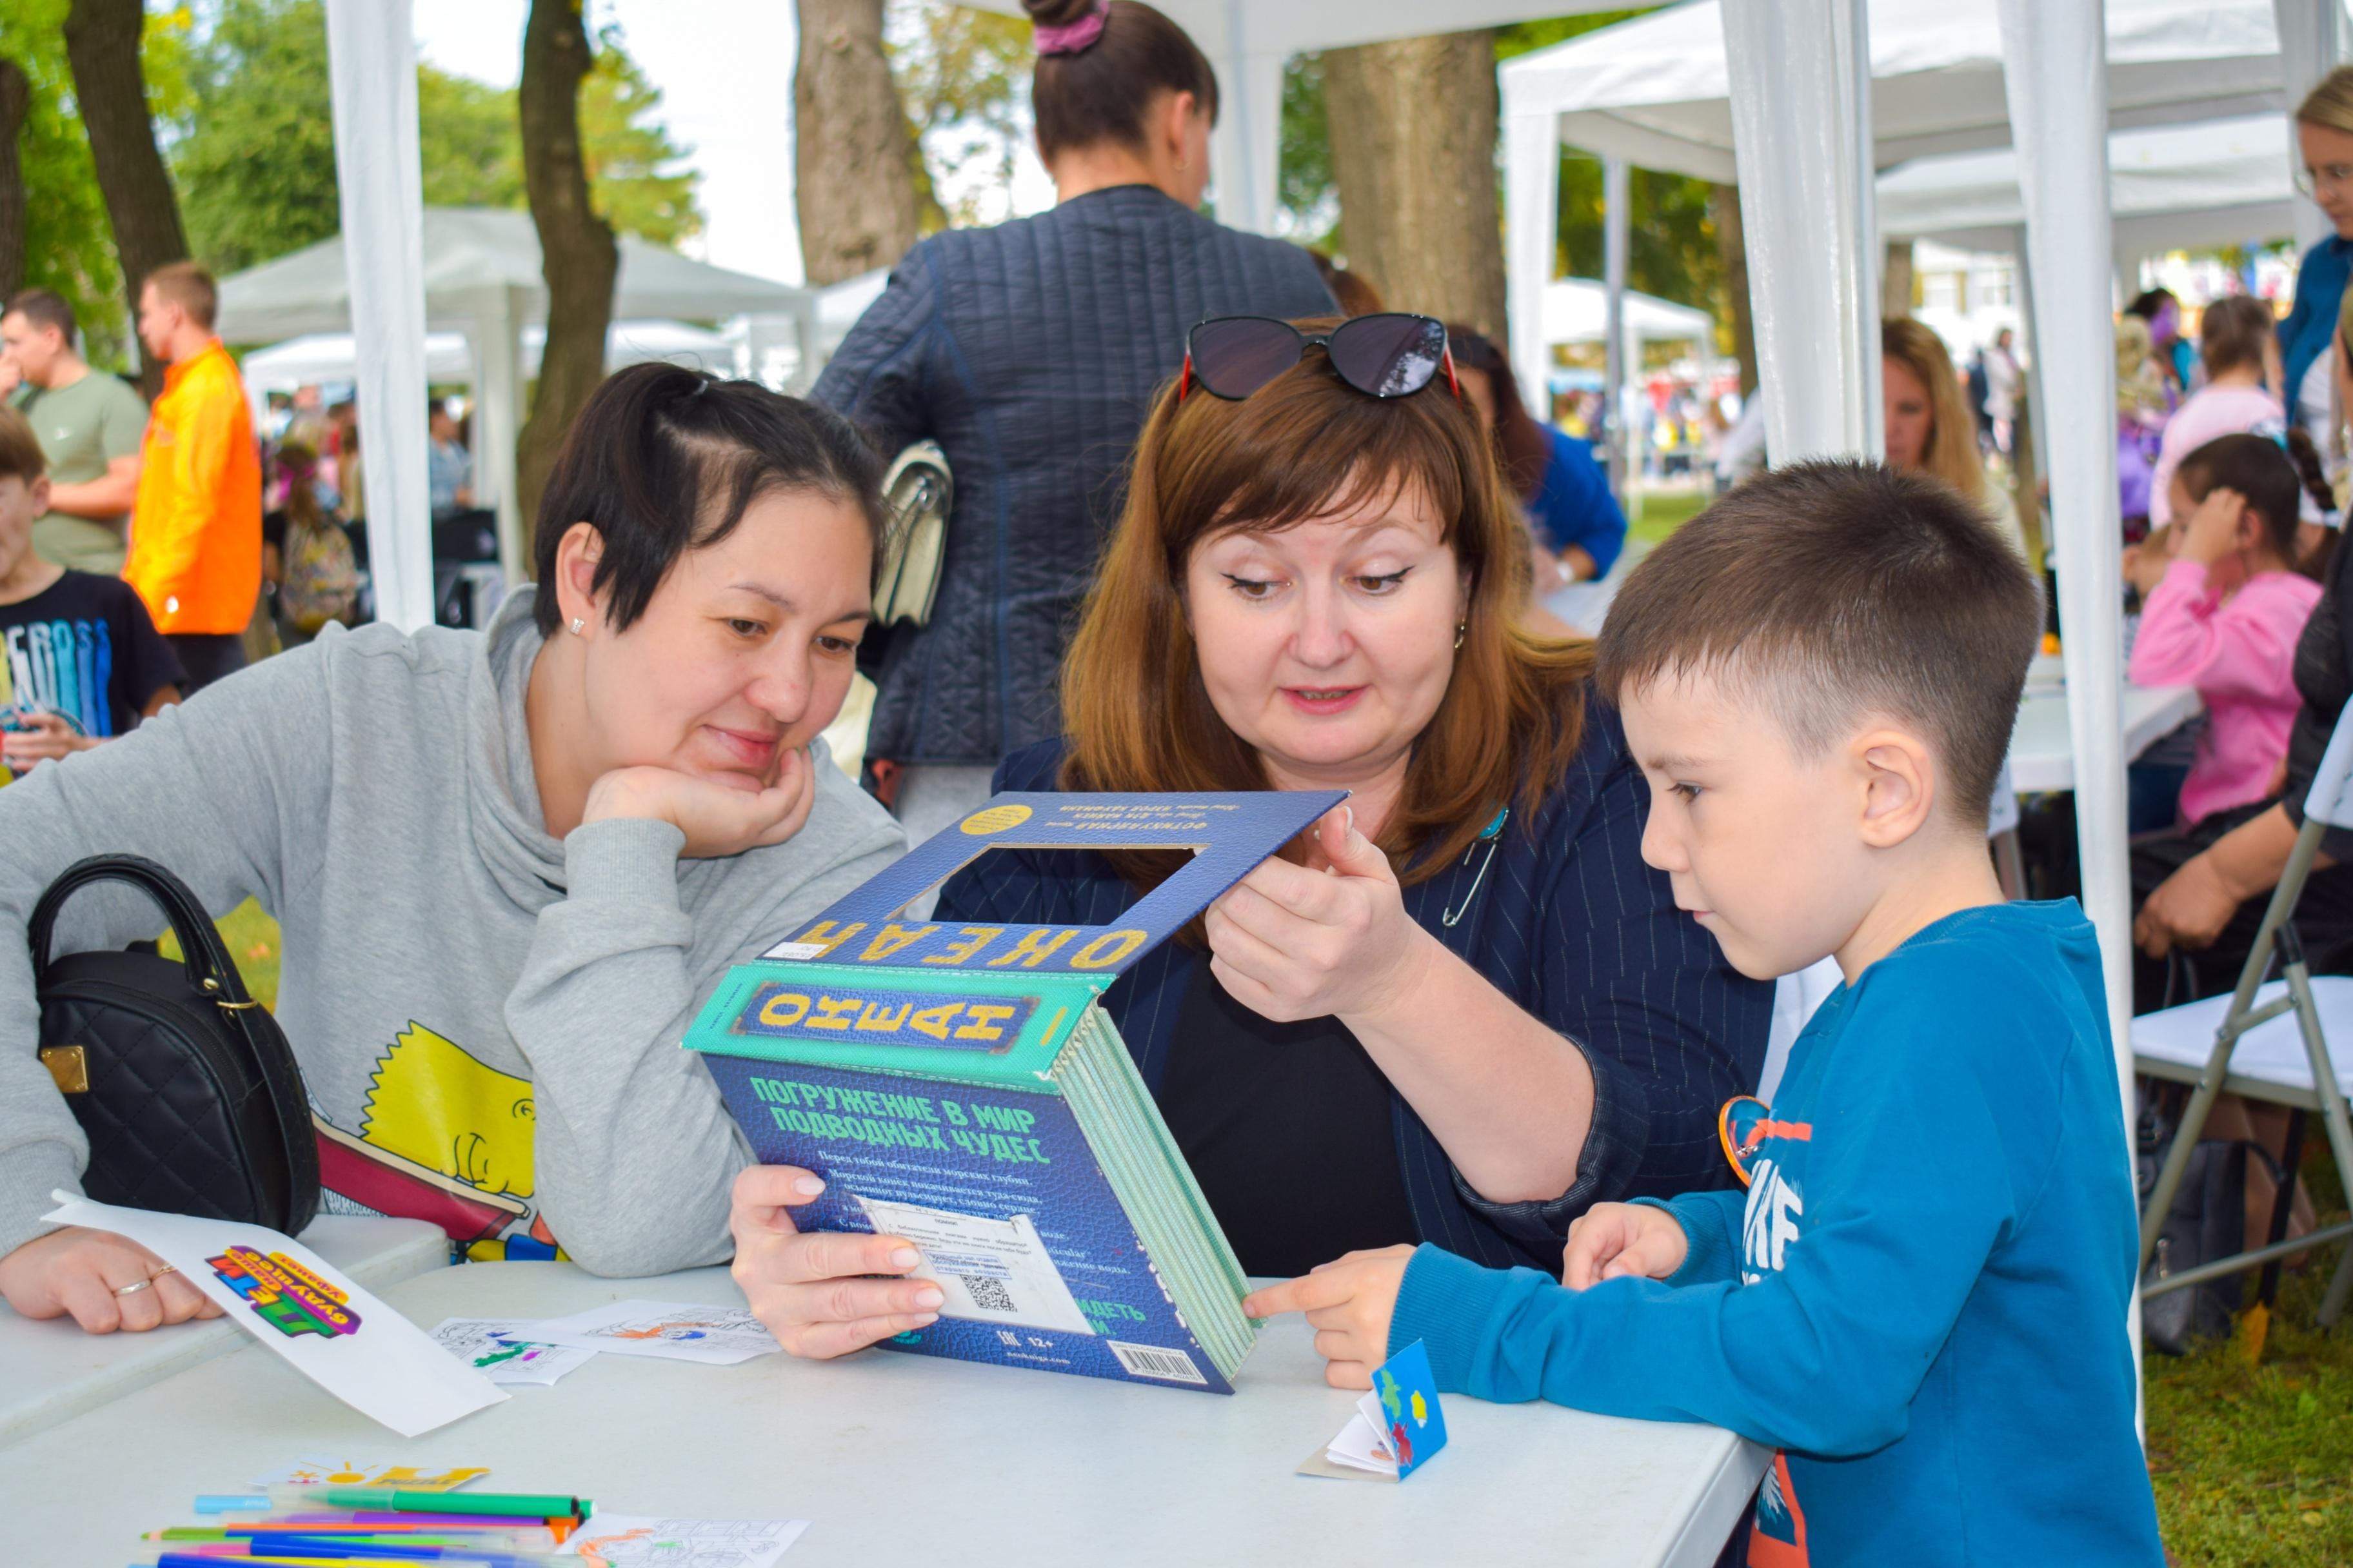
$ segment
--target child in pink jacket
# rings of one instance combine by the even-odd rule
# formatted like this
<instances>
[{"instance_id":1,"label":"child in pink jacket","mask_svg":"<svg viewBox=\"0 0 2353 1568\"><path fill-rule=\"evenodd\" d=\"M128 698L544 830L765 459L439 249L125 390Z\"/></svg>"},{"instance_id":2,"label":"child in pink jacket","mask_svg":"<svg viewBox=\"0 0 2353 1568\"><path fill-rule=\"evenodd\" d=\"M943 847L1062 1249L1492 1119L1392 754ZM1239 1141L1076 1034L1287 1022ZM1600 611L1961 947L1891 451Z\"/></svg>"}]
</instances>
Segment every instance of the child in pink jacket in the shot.
<instances>
[{"instance_id":1,"label":"child in pink jacket","mask_svg":"<svg viewBox=\"0 0 2353 1568\"><path fill-rule=\"evenodd\" d=\"M2211 441L2189 453L2170 475L2173 557L2147 597L2129 666L2130 680L2142 686L2194 685L2205 702L2209 720L2180 795L2181 817L2185 826L2222 810L2261 800L2268 794L2301 700L2292 680L2295 647L2322 589L2295 570L2301 487L2295 467L2279 444L2263 436L2240 434Z\"/></svg>"}]
</instances>

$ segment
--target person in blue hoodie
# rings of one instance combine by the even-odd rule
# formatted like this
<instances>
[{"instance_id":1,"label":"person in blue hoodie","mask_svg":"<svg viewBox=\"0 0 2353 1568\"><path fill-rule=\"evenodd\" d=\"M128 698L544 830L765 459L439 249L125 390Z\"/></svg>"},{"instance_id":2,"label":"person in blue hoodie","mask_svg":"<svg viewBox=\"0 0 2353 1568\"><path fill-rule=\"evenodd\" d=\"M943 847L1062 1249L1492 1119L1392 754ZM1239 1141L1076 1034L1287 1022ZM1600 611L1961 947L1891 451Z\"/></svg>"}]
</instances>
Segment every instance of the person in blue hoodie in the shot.
<instances>
[{"instance_id":1,"label":"person in blue hoodie","mask_svg":"<svg viewBox=\"0 0 2353 1568\"><path fill-rule=\"evenodd\" d=\"M1538 1397L1605 1415L1715 1423L1775 1448L1745 1548L1752 1568L1862 1564L2161 1564L2151 1489L2137 1439L2127 1309L2135 1285L2136 1220L2095 935L2074 902L2004 903L1984 850L1985 811L2042 623L2039 588L1977 509L1936 482L1869 464L1814 461L1751 480L1662 544L1629 576L1600 638L1600 674L1651 792L1643 853L1738 970L1762 978L1834 956L1844 978L1797 1040L1773 1105L1734 1100L1720 1126L1745 1189L1595 1206L1569 1230L1561 1283L1530 1268L1486 1269L1430 1246L1354 1254L1247 1300L1252 1316L1305 1310L1335 1385L1361 1388L1386 1357L1420 1340L1441 1389L1511 1402Z\"/></svg>"}]
</instances>

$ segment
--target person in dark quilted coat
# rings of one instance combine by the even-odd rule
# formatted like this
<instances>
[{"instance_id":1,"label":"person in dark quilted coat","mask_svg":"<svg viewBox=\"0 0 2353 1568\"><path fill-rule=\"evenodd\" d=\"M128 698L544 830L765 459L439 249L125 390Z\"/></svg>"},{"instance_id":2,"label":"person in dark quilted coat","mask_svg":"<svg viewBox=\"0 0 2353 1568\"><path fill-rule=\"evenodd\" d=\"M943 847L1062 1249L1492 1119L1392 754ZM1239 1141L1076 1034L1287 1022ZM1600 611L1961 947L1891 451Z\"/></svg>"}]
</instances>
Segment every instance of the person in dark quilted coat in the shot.
<instances>
[{"instance_id":1,"label":"person in dark quilted coat","mask_svg":"<svg viewBox=\"0 0 2353 1568\"><path fill-rule=\"evenodd\" d=\"M1211 66L1183 31L1151 6L1126 0L1026 0L1038 23L1034 103L1039 147L1060 196L1052 211L987 228L944 232L914 246L830 363L811 395L866 426L888 452L929 437L944 448L955 480L942 577L930 625L897 628L883 651L867 754L902 764L897 807L913 837L925 837L987 798L992 768L1004 754L1059 734L1055 680L1066 641L1121 499L1122 475L1156 386L1176 374L1187 330L1203 318L1237 313L1295 317L1330 313L1335 304L1305 249L1221 226L1196 211L1209 176L1208 148L1219 96Z\"/></svg>"}]
</instances>

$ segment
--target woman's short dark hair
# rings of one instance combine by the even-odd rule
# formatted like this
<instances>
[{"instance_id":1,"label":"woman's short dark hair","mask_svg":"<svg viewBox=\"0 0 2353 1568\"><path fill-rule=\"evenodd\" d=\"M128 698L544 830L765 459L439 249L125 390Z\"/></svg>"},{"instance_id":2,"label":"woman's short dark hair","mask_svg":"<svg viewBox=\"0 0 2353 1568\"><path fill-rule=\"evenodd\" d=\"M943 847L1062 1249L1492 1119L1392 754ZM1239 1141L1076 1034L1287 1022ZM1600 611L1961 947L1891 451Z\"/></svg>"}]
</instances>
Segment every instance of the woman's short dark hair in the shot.
<instances>
[{"instance_id":1,"label":"woman's short dark hair","mask_svg":"<svg viewBox=\"0 0 2353 1568\"><path fill-rule=\"evenodd\" d=\"M1214 125L1219 107L1219 87L1208 59L1182 28L1153 6L1131 0L1022 0L1037 26L1069 26L1099 9L1106 13L1099 37L1081 48L1040 56L1035 67L1031 98L1039 155L1050 162L1063 151L1111 142L1140 150L1145 140L1145 117L1159 92L1189 92Z\"/></svg>"},{"instance_id":2,"label":"woman's short dark hair","mask_svg":"<svg viewBox=\"0 0 2353 1568\"><path fill-rule=\"evenodd\" d=\"M533 551L535 577L551 590L539 595L533 615L543 636L554 636L562 617L553 585L561 538L573 523L585 521L596 528L605 544L592 580L593 591L608 594L606 615L615 630L625 629L644 614L661 582L683 552L716 543L733 531L752 502L775 491L809 491L856 506L868 526L878 563L886 518L879 490L882 468L878 453L848 420L818 405L774 393L754 382L723 379L670 364L649 363L628 368L601 383L575 419L549 474L538 510Z\"/></svg>"},{"instance_id":3,"label":"woman's short dark hair","mask_svg":"<svg viewBox=\"0 0 2353 1568\"><path fill-rule=\"evenodd\" d=\"M2210 378L2242 366L2262 364L2264 345L2276 333L2275 319L2268 303L2248 296L2229 296L2208 304L2202 314L2200 331L2200 357Z\"/></svg>"}]
</instances>

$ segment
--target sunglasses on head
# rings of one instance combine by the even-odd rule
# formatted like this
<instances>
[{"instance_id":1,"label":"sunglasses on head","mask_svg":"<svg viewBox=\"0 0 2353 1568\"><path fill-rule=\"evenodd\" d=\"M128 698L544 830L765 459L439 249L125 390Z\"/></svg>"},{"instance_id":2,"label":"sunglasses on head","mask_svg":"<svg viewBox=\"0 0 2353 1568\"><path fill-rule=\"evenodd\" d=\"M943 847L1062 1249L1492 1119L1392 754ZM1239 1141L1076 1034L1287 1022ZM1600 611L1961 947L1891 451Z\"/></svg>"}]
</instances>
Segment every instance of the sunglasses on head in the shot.
<instances>
[{"instance_id":1,"label":"sunglasses on head","mask_svg":"<svg viewBox=\"0 0 2353 1568\"><path fill-rule=\"evenodd\" d=\"M1230 400L1245 399L1301 362L1309 347L1322 346L1336 374L1351 387L1377 398L1402 397L1421 391L1442 367L1449 388L1461 395L1443 323L1424 315L1389 312L1353 317L1326 332L1304 333L1285 321L1271 317L1241 316L1207 319L1190 329L1179 389L1180 404L1194 383L1216 396Z\"/></svg>"}]
</instances>

